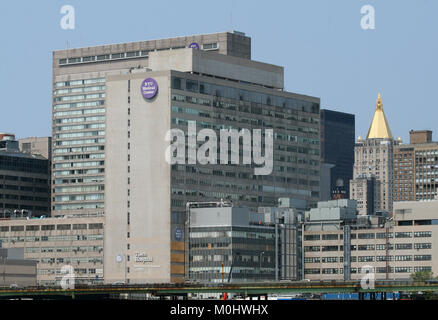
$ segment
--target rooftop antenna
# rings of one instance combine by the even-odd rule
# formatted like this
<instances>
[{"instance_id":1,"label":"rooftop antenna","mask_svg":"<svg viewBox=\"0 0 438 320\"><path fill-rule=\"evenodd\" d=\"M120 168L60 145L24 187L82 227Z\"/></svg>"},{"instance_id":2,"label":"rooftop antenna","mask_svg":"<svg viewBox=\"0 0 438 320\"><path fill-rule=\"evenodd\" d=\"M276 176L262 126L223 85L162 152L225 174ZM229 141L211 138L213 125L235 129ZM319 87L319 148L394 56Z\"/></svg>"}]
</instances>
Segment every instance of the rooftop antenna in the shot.
<instances>
[{"instance_id":1,"label":"rooftop antenna","mask_svg":"<svg viewBox=\"0 0 438 320\"><path fill-rule=\"evenodd\" d=\"M66 49L69 49L69 42L67 39L66 44Z\"/></svg>"},{"instance_id":2,"label":"rooftop antenna","mask_svg":"<svg viewBox=\"0 0 438 320\"><path fill-rule=\"evenodd\" d=\"M232 9L230 12L230 30L233 30L232 17Z\"/></svg>"}]
</instances>

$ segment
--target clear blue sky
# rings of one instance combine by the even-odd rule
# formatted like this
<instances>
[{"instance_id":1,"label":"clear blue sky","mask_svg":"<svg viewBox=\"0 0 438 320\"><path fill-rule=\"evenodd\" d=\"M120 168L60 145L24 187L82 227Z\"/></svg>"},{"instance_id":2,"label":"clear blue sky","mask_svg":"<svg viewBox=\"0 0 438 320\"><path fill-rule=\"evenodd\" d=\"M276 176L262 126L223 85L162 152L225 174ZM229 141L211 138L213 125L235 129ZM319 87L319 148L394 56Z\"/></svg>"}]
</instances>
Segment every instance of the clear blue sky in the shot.
<instances>
[{"instance_id":1,"label":"clear blue sky","mask_svg":"<svg viewBox=\"0 0 438 320\"><path fill-rule=\"evenodd\" d=\"M436 97L438 82L438 1L434 0L337 0L267 1L219 0L180 1L112 0L59 0L29 1L0 1L0 34L1 38L0 63L0 111L0 132L14 132L18 137L51 135L51 51L65 48L68 40L71 47L80 47L234 30L242 31L252 38L252 59L285 66L285 90L320 97L322 107L356 114L356 135L366 135L374 111L377 92L381 91L384 109L394 136L401 136L407 143L409 129L428 129L436 131L434 137L438 141L438 105ZM61 7L66 4L73 5L76 11L76 30L61 30ZM375 30L363 30L360 25L362 5L371 4L375 9Z\"/></svg>"}]
</instances>

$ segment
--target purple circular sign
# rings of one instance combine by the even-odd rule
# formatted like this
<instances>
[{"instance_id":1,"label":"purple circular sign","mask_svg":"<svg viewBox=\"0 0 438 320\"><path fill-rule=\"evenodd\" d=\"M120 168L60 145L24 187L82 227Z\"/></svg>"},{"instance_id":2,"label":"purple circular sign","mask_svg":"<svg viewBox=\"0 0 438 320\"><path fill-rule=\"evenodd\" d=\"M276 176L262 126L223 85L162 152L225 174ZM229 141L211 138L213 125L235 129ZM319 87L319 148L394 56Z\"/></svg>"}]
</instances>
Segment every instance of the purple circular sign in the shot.
<instances>
[{"instance_id":1,"label":"purple circular sign","mask_svg":"<svg viewBox=\"0 0 438 320\"><path fill-rule=\"evenodd\" d=\"M157 93L158 89L158 85L156 81L152 78L148 78L144 80L141 85L141 92L144 98L149 99L154 98Z\"/></svg>"},{"instance_id":2,"label":"purple circular sign","mask_svg":"<svg viewBox=\"0 0 438 320\"><path fill-rule=\"evenodd\" d=\"M199 49L199 47L198 43L194 42L190 44L189 47L190 48Z\"/></svg>"}]
</instances>

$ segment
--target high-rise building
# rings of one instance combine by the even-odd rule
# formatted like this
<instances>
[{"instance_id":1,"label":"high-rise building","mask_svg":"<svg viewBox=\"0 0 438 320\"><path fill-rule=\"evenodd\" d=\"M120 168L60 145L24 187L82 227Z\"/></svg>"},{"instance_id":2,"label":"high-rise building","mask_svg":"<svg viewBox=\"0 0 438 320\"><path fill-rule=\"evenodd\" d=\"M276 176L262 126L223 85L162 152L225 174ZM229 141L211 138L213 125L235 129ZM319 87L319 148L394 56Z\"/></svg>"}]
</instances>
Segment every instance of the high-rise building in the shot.
<instances>
[{"instance_id":1,"label":"high-rise building","mask_svg":"<svg viewBox=\"0 0 438 320\"><path fill-rule=\"evenodd\" d=\"M105 281L112 282L125 280L125 269L121 259L126 255L126 280L132 283L148 281L155 282L183 281L184 273L184 242L180 232L185 228L186 202L231 200L235 205L251 208L275 206L279 197L292 197L306 200L310 205L315 204L319 198L320 157L319 98L286 92L283 87L283 68L246 59L187 48L176 50L149 53L149 69L139 69L106 76L105 205ZM265 149L269 144L272 138L272 169L264 174L257 173L258 165L254 162L242 163L241 158L257 154L258 145ZM239 150L228 150L228 137L223 140L222 133L235 128ZM209 163L203 164L198 158L202 152L207 133L218 137L207 140L214 143L208 151ZM172 145L164 138L172 131L184 142L182 150L168 149ZM165 155L175 151L179 157L179 162L171 164L165 161ZM229 164L228 155L239 155L237 163ZM227 159L218 163L223 150ZM272 136L266 129L273 129ZM253 151L245 149L253 145ZM192 156L193 146L195 150L194 160Z\"/></svg>"},{"instance_id":2,"label":"high-rise building","mask_svg":"<svg viewBox=\"0 0 438 320\"><path fill-rule=\"evenodd\" d=\"M416 131L410 130L410 144L403 144L399 145L394 148L394 184L393 189L394 201L432 200L437 196L438 186L438 143L432 141L432 131L426 130Z\"/></svg>"},{"instance_id":3,"label":"high-rise building","mask_svg":"<svg viewBox=\"0 0 438 320\"><path fill-rule=\"evenodd\" d=\"M18 215L23 216L35 216L48 215L50 212L50 180L48 159L41 156L20 152L18 142L13 134L0 134L0 217L5 218Z\"/></svg>"},{"instance_id":4,"label":"high-rise building","mask_svg":"<svg viewBox=\"0 0 438 320\"><path fill-rule=\"evenodd\" d=\"M355 140L355 115L331 110L321 109L321 161L326 164L334 165L330 170L329 198L332 198L334 191L338 192L343 186L347 199L349 196L349 182L353 177L354 152ZM324 184L321 180L321 188Z\"/></svg>"},{"instance_id":5,"label":"high-rise building","mask_svg":"<svg viewBox=\"0 0 438 320\"><path fill-rule=\"evenodd\" d=\"M104 213L104 189L106 128L105 124L106 104L106 77L110 72L124 73L136 68L149 68L149 53L160 51L169 51L190 47L205 51L247 59L251 59L251 39L241 32L233 31L219 33L117 44L55 51L53 55L53 122L52 135L53 139L52 202L52 215L95 213Z\"/></svg>"},{"instance_id":6,"label":"high-rise building","mask_svg":"<svg viewBox=\"0 0 438 320\"><path fill-rule=\"evenodd\" d=\"M358 138L354 151L354 157L353 178L350 182L350 199L356 200L362 204L360 214L369 214L367 198L369 199L369 194L364 192L364 175L368 177L372 175L375 179L375 190L379 191L375 193L373 206L375 211L387 211L392 212L393 194L393 152L394 146L399 144L400 140L394 140L385 115L383 109L381 98L379 92L375 111L366 139Z\"/></svg>"}]
</instances>

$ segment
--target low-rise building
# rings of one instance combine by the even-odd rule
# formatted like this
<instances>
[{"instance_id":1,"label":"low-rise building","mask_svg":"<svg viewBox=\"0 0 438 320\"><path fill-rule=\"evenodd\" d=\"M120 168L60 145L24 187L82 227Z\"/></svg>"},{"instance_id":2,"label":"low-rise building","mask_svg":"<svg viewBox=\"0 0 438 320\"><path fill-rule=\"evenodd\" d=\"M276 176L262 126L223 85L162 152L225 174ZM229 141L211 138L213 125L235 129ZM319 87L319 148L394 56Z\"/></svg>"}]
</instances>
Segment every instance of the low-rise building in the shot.
<instances>
[{"instance_id":1,"label":"low-rise building","mask_svg":"<svg viewBox=\"0 0 438 320\"><path fill-rule=\"evenodd\" d=\"M23 248L15 249L10 249L0 248L0 272L1 276L0 281L0 287L16 287L18 288L32 286L37 286L37 261L33 260L24 260L24 252Z\"/></svg>"},{"instance_id":2,"label":"low-rise building","mask_svg":"<svg viewBox=\"0 0 438 320\"><path fill-rule=\"evenodd\" d=\"M13 134L0 134L0 218L4 218L24 213L30 216L50 215L50 175L49 160L40 155L25 153L20 151L18 142Z\"/></svg>"},{"instance_id":3,"label":"low-rise building","mask_svg":"<svg viewBox=\"0 0 438 320\"><path fill-rule=\"evenodd\" d=\"M243 282L287 280L297 280L300 275L301 254L299 242L301 228L296 225L303 220L303 215L300 210L301 205L295 208L289 206L305 203L305 201L291 202L286 201L285 207L274 208L262 207L256 212L251 212L247 207L234 207L229 203L193 203L189 209L188 234L186 254L186 269L188 273L185 279L189 281L212 282Z\"/></svg>"},{"instance_id":4,"label":"low-rise building","mask_svg":"<svg viewBox=\"0 0 438 320\"><path fill-rule=\"evenodd\" d=\"M24 253L24 260L37 260L37 280L39 285L58 285L63 276L62 267L66 265L73 267L75 278L75 283L101 283L103 279L103 248L104 216L90 216L78 216L35 219L23 218L6 219L0 220L0 240L3 248L22 248Z\"/></svg>"},{"instance_id":5,"label":"low-rise building","mask_svg":"<svg viewBox=\"0 0 438 320\"><path fill-rule=\"evenodd\" d=\"M303 250L304 254L304 270L305 278L312 280L349 280L362 279L363 273L373 270L376 279L408 279L412 273L420 271L431 271L438 274L438 255L434 254L433 248L438 248L438 201L427 201L423 202L394 202L394 213L393 217L384 214L376 216L357 216L351 219L345 215L322 220L311 212L304 226Z\"/></svg>"}]
</instances>

